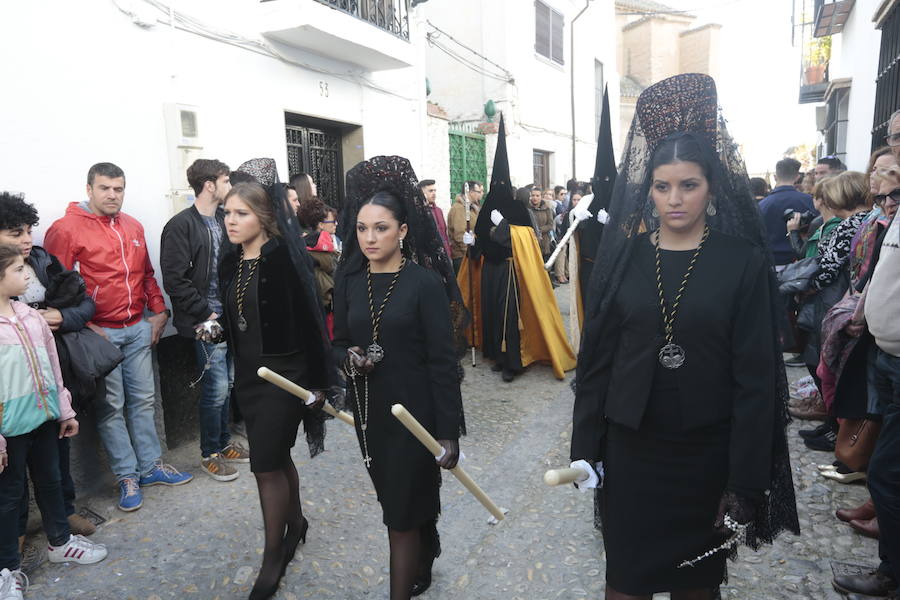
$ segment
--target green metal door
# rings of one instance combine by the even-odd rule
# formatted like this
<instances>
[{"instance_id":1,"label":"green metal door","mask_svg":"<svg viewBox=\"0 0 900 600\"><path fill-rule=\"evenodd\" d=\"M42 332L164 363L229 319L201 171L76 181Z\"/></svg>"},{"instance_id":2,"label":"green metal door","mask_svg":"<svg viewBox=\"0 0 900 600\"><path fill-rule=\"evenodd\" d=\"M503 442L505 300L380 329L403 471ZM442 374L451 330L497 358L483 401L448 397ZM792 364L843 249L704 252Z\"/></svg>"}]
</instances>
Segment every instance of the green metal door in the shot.
<instances>
[{"instance_id":1,"label":"green metal door","mask_svg":"<svg viewBox=\"0 0 900 600\"><path fill-rule=\"evenodd\" d=\"M464 182L468 180L482 181L487 192L485 139L483 135L458 131L450 131L449 136L450 162L450 196L451 200L462 191Z\"/></svg>"}]
</instances>

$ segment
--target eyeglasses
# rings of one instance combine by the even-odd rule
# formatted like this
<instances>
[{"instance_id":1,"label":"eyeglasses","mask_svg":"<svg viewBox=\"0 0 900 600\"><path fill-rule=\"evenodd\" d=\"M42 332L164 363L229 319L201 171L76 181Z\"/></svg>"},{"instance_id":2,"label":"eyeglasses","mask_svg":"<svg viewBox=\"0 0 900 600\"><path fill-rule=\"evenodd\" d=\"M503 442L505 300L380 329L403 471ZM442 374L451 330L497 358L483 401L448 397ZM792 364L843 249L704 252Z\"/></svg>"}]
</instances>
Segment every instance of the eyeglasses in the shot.
<instances>
[{"instance_id":1,"label":"eyeglasses","mask_svg":"<svg viewBox=\"0 0 900 600\"><path fill-rule=\"evenodd\" d=\"M897 188L888 194L883 194L875 195L874 198L875 202L880 205L885 203L889 199L896 203L900 203L900 188Z\"/></svg>"},{"instance_id":2,"label":"eyeglasses","mask_svg":"<svg viewBox=\"0 0 900 600\"><path fill-rule=\"evenodd\" d=\"M900 146L900 133L896 133L887 136L883 139L888 146L893 147Z\"/></svg>"}]
</instances>

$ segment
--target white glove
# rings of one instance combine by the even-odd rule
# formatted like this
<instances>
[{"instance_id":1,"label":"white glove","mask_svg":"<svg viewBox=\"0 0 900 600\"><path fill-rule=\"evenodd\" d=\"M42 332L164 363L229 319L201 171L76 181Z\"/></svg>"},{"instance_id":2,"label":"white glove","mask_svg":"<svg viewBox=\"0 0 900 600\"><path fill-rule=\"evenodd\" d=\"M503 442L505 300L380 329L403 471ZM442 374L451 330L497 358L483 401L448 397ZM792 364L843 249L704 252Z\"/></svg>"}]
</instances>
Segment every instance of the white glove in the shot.
<instances>
[{"instance_id":1,"label":"white glove","mask_svg":"<svg viewBox=\"0 0 900 600\"><path fill-rule=\"evenodd\" d=\"M596 217L598 222L604 225L608 223L609 219L609 215L607 211L603 209L600 209Z\"/></svg>"},{"instance_id":2,"label":"white glove","mask_svg":"<svg viewBox=\"0 0 900 600\"><path fill-rule=\"evenodd\" d=\"M589 209L591 203L593 199L593 194L585 195L572 210L572 212L576 219L580 221L589 218L593 216Z\"/></svg>"},{"instance_id":3,"label":"white glove","mask_svg":"<svg viewBox=\"0 0 900 600\"><path fill-rule=\"evenodd\" d=\"M596 488L602 488L603 478L604 473L603 468L603 462L596 462L596 468L591 466L586 460L579 460L571 463L570 468L579 469L583 471L586 478L575 482L576 487L583 491Z\"/></svg>"},{"instance_id":4,"label":"white glove","mask_svg":"<svg viewBox=\"0 0 900 600\"><path fill-rule=\"evenodd\" d=\"M490 217L492 222L496 227L501 223L504 218L502 214L497 210L495 209L491 211Z\"/></svg>"},{"instance_id":5,"label":"white glove","mask_svg":"<svg viewBox=\"0 0 900 600\"><path fill-rule=\"evenodd\" d=\"M468 231L463 233L463 243L466 245L474 245L475 241L475 235Z\"/></svg>"}]
</instances>

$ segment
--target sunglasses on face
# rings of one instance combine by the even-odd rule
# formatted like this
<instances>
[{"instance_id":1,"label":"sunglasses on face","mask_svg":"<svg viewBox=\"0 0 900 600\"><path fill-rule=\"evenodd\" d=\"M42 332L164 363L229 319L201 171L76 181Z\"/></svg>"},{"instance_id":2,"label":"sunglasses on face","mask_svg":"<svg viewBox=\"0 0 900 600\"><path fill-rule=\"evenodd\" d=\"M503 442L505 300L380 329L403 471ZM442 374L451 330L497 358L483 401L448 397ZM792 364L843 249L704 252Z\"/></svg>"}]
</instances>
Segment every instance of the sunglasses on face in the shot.
<instances>
[{"instance_id":1,"label":"sunglasses on face","mask_svg":"<svg viewBox=\"0 0 900 600\"><path fill-rule=\"evenodd\" d=\"M883 204L889 199L896 203L900 203L900 188L896 188L888 194L883 194L875 195L874 199L877 204Z\"/></svg>"}]
</instances>

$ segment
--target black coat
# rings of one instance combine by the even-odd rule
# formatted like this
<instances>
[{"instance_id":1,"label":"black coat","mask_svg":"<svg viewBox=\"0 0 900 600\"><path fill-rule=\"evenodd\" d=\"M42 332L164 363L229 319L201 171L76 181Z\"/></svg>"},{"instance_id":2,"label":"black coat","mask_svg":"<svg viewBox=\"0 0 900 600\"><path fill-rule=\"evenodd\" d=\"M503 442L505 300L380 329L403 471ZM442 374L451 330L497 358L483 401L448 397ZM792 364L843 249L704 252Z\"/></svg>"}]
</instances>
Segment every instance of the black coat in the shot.
<instances>
[{"instance_id":1,"label":"black coat","mask_svg":"<svg viewBox=\"0 0 900 600\"><path fill-rule=\"evenodd\" d=\"M47 290L44 304L41 308L51 307L60 310L63 320L58 333L63 333L82 330L95 314L95 303L85 292L84 281L77 272L66 270L57 258L38 245L33 247L27 261L34 270L40 282Z\"/></svg>"},{"instance_id":2,"label":"black coat","mask_svg":"<svg viewBox=\"0 0 900 600\"><path fill-rule=\"evenodd\" d=\"M214 266L212 260L212 239L210 231L196 207L192 206L183 210L169 220L161 233L160 264L164 289L169 296L173 307L173 324L180 335L194 339L194 326L207 320L212 311L207 301L210 279ZM215 214L223 233L220 249L220 257L230 244L224 234L224 213L220 208ZM224 290L220 287L220 295Z\"/></svg>"},{"instance_id":3,"label":"black coat","mask_svg":"<svg viewBox=\"0 0 900 600\"><path fill-rule=\"evenodd\" d=\"M773 428L775 416L775 367L771 350L774 325L769 307L769 270L763 253L739 238L712 231L696 264L680 304L675 329L675 342L684 348L688 360L676 371L678 395L671 399L679 405L683 429L694 430L731 420L729 488L747 494L764 491L769 485ZM601 327L601 347L594 364L584 366L577 383L571 455L573 459L602 460L602 438L606 420L638 430L650 398L660 349L664 343L652 249L645 233L636 243L648 246L636 248L605 323L585 325Z\"/></svg>"},{"instance_id":4,"label":"black coat","mask_svg":"<svg viewBox=\"0 0 900 600\"><path fill-rule=\"evenodd\" d=\"M279 355L302 352L307 361L309 389L316 390L327 389L334 380L330 375L335 372L331 364L330 347L326 332L322 331L312 311L323 311L321 305L309 306L307 298L311 297L302 288L303 283L296 271L286 246L277 237L271 239L262 247L260 261L257 267L259 274L258 294L262 341L262 356ZM225 253L219 267L219 287L224 298L235 277L240 254L236 247L229 247ZM226 318L223 323L227 335L234 325ZM311 278L310 285L315 285Z\"/></svg>"}]
</instances>

